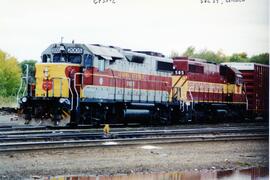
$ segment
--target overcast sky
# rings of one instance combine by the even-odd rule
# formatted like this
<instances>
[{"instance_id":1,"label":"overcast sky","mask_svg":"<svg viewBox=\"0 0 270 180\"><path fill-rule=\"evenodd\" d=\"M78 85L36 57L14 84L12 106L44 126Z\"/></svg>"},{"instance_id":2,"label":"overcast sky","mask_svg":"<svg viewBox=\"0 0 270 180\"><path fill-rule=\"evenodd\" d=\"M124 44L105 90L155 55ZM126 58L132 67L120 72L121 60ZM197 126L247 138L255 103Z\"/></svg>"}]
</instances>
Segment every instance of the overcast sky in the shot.
<instances>
[{"instance_id":1,"label":"overcast sky","mask_svg":"<svg viewBox=\"0 0 270 180\"><path fill-rule=\"evenodd\" d=\"M129 48L135 50L147 50L158 51L168 56L172 50L182 53L188 46L193 45L199 50L206 48L214 51L221 50L227 54L231 54L235 52L246 52L250 55L256 54L264 52L268 52L269 34L269 7L268 0L246 0L243 2L226 3L227 0L219 0L220 3L215 3L201 4L201 0L114 0L115 4L110 2L106 3L95 4L94 2L99 0L1 0L0 21L0 49L5 51L21 60L30 59L40 60L40 53L52 43L59 42L63 35L65 43L74 40L79 43L97 43L107 45L115 45L124 48Z\"/></svg>"}]
</instances>

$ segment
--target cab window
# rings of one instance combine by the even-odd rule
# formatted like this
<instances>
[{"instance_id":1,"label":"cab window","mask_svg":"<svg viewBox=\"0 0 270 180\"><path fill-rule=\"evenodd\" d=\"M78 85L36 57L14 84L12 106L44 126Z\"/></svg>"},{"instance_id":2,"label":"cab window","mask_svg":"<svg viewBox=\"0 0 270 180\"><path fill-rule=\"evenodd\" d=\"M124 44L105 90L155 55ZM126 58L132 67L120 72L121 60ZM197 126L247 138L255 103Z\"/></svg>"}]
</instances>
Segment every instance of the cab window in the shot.
<instances>
[{"instance_id":1,"label":"cab window","mask_svg":"<svg viewBox=\"0 0 270 180\"><path fill-rule=\"evenodd\" d=\"M82 59L81 55L75 54L68 54L68 62L72 63L79 64L81 63L81 59Z\"/></svg>"},{"instance_id":2,"label":"cab window","mask_svg":"<svg viewBox=\"0 0 270 180\"><path fill-rule=\"evenodd\" d=\"M99 57L98 62L98 70L100 71L104 71L105 69L105 60L104 59L100 59Z\"/></svg>"},{"instance_id":3,"label":"cab window","mask_svg":"<svg viewBox=\"0 0 270 180\"><path fill-rule=\"evenodd\" d=\"M235 81L236 84L239 85L243 84L243 80L242 77L243 79L242 75L236 74Z\"/></svg>"},{"instance_id":4,"label":"cab window","mask_svg":"<svg viewBox=\"0 0 270 180\"><path fill-rule=\"evenodd\" d=\"M43 63L47 62L51 62L51 55L49 54L44 54L42 57L42 61Z\"/></svg>"},{"instance_id":5,"label":"cab window","mask_svg":"<svg viewBox=\"0 0 270 180\"><path fill-rule=\"evenodd\" d=\"M200 66L189 64L189 72L196 73L202 73L203 75L204 71L204 67L202 66Z\"/></svg>"},{"instance_id":6,"label":"cab window","mask_svg":"<svg viewBox=\"0 0 270 180\"><path fill-rule=\"evenodd\" d=\"M165 71L169 72L173 71L173 64L169 62L167 62L157 61L157 71Z\"/></svg>"},{"instance_id":7,"label":"cab window","mask_svg":"<svg viewBox=\"0 0 270 180\"><path fill-rule=\"evenodd\" d=\"M66 58L64 54L60 55L62 54L54 54L53 57L53 62L66 62Z\"/></svg>"},{"instance_id":8,"label":"cab window","mask_svg":"<svg viewBox=\"0 0 270 180\"><path fill-rule=\"evenodd\" d=\"M54 54L53 57L53 62L57 63L60 62L67 62L76 64L80 64L82 59L82 56L77 54Z\"/></svg>"},{"instance_id":9,"label":"cab window","mask_svg":"<svg viewBox=\"0 0 270 180\"><path fill-rule=\"evenodd\" d=\"M92 55L88 54L85 54L84 57L84 63L83 64L86 68L94 66L93 65L93 59Z\"/></svg>"}]
</instances>

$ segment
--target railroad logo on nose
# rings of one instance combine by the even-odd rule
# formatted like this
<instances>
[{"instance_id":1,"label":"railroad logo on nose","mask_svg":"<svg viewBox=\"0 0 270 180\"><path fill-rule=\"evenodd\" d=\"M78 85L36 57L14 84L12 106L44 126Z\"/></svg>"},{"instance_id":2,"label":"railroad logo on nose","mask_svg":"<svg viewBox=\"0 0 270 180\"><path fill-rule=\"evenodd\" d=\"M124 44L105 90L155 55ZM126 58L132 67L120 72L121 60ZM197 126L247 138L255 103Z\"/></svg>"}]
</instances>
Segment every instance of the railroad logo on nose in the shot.
<instances>
[{"instance_id":1,"label":"railroad logo on nose","mask_svg":"<svg viewBox=\"0 0 270 180\"><path fill-rule=\"evenodd\" d=\"M51 90L52 88L52 83L53 85L52 80L43 80L43 82L42 86L43 90L47 91L45 90Z\"/></svg>"}]
</instances>

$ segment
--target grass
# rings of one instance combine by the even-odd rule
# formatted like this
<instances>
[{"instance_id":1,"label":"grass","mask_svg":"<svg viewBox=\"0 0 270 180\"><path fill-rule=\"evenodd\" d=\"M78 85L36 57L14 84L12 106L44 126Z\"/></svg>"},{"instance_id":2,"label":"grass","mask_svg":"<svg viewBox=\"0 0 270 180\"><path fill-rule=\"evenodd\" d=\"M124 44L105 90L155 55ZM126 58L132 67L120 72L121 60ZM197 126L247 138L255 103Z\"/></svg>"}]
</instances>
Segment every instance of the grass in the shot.
<instances>
[{"instance_id":1,"label":"grass","mask_svg":"<svg viewBox=\"0 0 270 180\"><path fill-rule=\"evenodd\" d=\"M17 103L16 97L15 96L3 97L0 96L0 107L16 107Z\"/></svg>"}]
</instances>

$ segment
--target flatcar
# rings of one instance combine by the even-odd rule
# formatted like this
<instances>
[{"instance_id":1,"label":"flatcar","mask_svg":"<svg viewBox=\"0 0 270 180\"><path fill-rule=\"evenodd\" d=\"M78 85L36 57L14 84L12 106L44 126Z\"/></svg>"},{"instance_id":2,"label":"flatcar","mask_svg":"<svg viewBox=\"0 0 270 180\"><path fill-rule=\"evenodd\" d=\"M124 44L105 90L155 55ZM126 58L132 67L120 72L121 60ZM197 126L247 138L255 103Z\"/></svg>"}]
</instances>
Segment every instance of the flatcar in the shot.
<instances>
[{"instance_id":1,"label":"flatcar","mask_svg":"<svg viewBox=\"0 0 270 180\"><path fill-rule=\"evenodd\" d=\"M25 95L19 98L20 107L28 120L34 117L50 117L56 125L61 121L63 112L70 115L70 125L86 124L99 125L105 123L119 123L128 124L130 117L135 121L141 120L145 124L169 124L190 121L233 119L241 119L247 110L247 95L244 89L242 72L233 67L210 63L204 60L179 57L171 59L166 57L160 53L149 51L134 51L113 46L106 46L94 44L56 43L50 45L41 55L42 62L35 65L35 83L29 84L29 76L24 77L27 83Z\"/></svg>"}]
</instances>

